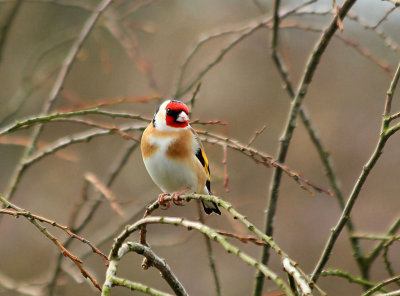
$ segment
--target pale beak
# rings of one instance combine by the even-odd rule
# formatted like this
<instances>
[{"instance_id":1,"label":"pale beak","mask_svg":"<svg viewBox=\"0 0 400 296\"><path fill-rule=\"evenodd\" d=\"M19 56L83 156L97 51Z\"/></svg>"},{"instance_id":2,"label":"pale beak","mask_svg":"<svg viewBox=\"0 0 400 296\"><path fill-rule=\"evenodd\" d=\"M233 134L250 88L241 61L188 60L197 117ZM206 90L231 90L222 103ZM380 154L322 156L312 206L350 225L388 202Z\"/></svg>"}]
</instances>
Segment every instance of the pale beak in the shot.
<instances>
[{"instance_id":1,"label":"pale beak","mask_svg":"<svg viewBox=\"0 0 400 296\"><path fill-rule=\"evenodd\" d=\"M187 112L181 111L176 119L177 122L182 122L180 123L188 122L189 120L189 118L187 114L185 113Z\"/></svg>"}]
</instances>

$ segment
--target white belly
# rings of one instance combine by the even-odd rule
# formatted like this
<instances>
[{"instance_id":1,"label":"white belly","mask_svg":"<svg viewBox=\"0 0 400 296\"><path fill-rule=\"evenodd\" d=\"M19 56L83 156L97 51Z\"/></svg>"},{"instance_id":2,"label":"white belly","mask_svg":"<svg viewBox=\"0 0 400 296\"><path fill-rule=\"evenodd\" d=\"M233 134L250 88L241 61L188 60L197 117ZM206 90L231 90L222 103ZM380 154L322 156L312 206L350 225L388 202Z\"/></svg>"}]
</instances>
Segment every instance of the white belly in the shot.
<instances>
[{"instance_id":1,"label":"white belly","mask_svg":"<svg viewBox=\"0 0 400 296\"><path fill-rule=\"evenodd\" d=\"M170 193L178 191L185 188L190 188L191 190L195 190L197 183L197 179L195 173L190 170L187 165L181 162L177 161L172 161L166 158L161 148L151 157L147 158L143 161L149 174L156 185L165 193Z\"/></svg>"}]
</instances>

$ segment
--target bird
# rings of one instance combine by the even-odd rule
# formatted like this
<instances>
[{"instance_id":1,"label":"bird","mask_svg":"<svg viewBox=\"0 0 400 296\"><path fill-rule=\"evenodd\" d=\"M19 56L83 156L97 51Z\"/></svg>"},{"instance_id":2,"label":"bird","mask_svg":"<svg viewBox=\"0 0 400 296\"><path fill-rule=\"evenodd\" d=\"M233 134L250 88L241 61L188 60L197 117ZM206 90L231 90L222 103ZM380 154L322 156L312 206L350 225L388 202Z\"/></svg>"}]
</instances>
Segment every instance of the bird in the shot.
<instances>
[{"instance_id":1,"label":"bird","mask_svg":"<svg viewBox=\"0 0 400 296\"><path fill-rule=\"evenodd\" d=\"M195 193L211 195L211 186L209 163L202 144L197 133L189 124L189 110L186 104L177 100L165 100L157 109L152 120L143 132L141 140L141 150L144 164L152 180L162 191L158 198L159 204L164 206L169 207L169 203L165 205L164 198L169 193L175 204L182 205L178 197L184 193ZM201 200L203 207L206 214L216 213L220 215L221 213L215 202Z\"/></svg>"}]
</instances>

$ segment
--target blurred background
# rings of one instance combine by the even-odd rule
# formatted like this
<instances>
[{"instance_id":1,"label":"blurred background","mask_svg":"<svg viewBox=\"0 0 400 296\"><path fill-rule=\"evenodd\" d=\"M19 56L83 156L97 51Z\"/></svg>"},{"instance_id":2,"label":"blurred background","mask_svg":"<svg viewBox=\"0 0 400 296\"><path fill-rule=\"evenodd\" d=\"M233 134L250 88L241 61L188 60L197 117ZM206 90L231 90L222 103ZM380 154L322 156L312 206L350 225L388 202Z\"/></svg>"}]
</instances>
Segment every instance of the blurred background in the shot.
<instances>
[{"instance_id":1,"label":"blurred background","mask_svg":"<svg viewBox=\"0 0 400 296\"><path fill-rule=\"evenodd\" d=\"M124 103L106 105L102 109L139 114L150 118L161 101L182 92L239 34L227 34L207 42L194 54L182 76L181 89L176 91L181 67L189 53L200 40L212 34L252 25L271 14L273 1L239 0L202 1L184 0L116 0L103 14L80 50L52 111L65 111L120 100ZM304 102L317 133L330 154L343 195L347 198L363 167L373 151L379 135L386 93L399 59L399 10L394 10L375 28L394 5L388 1L365 0L357 2L350 12L359 20L344 20L343 40L334 37L322 58ZM246 145L258 129L266 128L251 145L264 153L275 156L289 108L289 97L271 57L270 42L271 30L262 27L232 48L201 80L201 85L190 119L220 120L229 124L196 126L237 140ZM71 46L98 1L26 0L19 6L1 49L0 72L0 120L2 128L18 119L39 114L53 84L55 76ZM70 146L33 164L24 174L13 199L18 206L66 225L74 205L80 199L85 174L90 172L104 182L111 169L131 143L119 135L113 134ZM285 175L282 179L274 232L275 241L307 272L311 273L320 256L332 228L340 217L341 211L336 199L326 194L310 194ZM263 230L269 188L273 169L260 165L237 151L228 150L229 193L224 190L223 152L220 146L205 144L212 175L212 187L215 194L228 201L258 227ZM54 272L59 250L24 218L3 217L0 226L0 274L21 282L40 285L47 283ZM400 215L399 149L400 135L394 135L385 146L384 153L366 182L351 214L357 233L383 235ZM126 216L120 217L105 200L81 235L95 244L107 235L122 232L125 218L137 214L135 221L143 215L143 206L155 200L160 192L145 170L139 149L135 149L111 188ZM190 295L215 295L214 283L208 264L203 235L167 226L149 226L148 241L160 257L165 258ZM308 57L321 33L309 28L325 28L332 18L332 13L311 13L289 17L281 22L279 50L295 87L302 74ZM287 163L290 168L301 173L315 184L330 188L318 154L300 120L290 145ZM222 295L251 295L255 271L214 243L216 265L221 281ZM31 128L0 137L0 192L5 193L31 132ZM144 272L140 266L142 257L131 253L122 261L118 275L170 292L169 288L154 267ZM79 271L63 258L63 265L70 273L61 272L54 295L99 295L89 283L76 281L72 274L82 281ZM335 246L326 268L343 270L359 277L345 229ZM76 123L56 122L47 124L38 142L39 150L66 136L85 131L90 128ZM360 295L361 287L337 277L322 277L318 283L330 295ZM206 217L207 225L246 236L246 230L223 213ZM101 258L93 253L84 259L84 265L102 284L106 269ZM195 201L181 207L174 206L158 215L182 216L196 221L198 216ZM378 257L371 271L371 281L379 281L389 277L382 260ZM0 23L3 28L15 6L15 1L0 0ZM395 273L400 270L399 244L394 242L388 255ZM327 12L332 10L332 1L320 1L306 7L304 11ZM68 249L79 257L91 250L88 246L76 240ZM262 248L231 241L258 259ZM278 256L273 255L268 266L284 277ZM91 116L91 120L118 125L131 122ZM94 204L97 196L92 189L82 215ZM108 255L113 239L108 239L98 247ZM282 1L282 12L297 5L299 1ZM278 290L272 281L265 281L264 293ZM393 98L393 113L400 110L398 91ZM127 289L115 288L112 295L131 295ZM67 238L61 231L48 227L62 242ZM362 241L366 253L377 242ZM190 100L193 87L177 99ZM0 295L21 295L0 287ZM139 131L130 134L140 138Z\"/></svg>"}]
</instances>

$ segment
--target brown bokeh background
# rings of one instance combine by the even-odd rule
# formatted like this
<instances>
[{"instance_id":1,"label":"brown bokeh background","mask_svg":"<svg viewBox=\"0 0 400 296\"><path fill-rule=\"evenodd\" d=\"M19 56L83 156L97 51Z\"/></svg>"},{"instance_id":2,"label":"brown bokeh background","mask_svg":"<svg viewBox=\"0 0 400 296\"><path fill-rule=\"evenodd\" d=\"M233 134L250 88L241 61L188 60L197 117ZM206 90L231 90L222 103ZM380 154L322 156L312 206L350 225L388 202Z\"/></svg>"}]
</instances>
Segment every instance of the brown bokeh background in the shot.
<instances>
[{"instance_id":1,"label":"brown bokeh background","mask_svg":"<svg viewBox=\"0 0 400 296\"><path fill-rule=\"evenodd\" d=\"M159 94L168 99L174 92L179 69L188 51L201 36L259 19L262 13L254 1L169 1L152 1L129 14L129 8L146 1L116 1L102 18L85 43L76 60L53 110L59 110L124 97L134 98ZM372 152L378 139L385 97L392 76L352 48L334 38L323 56L304 102L319 136L330 154L343 194L347 198L362 169ZM205 121L218 119L230 123L226 126L196 126L222 134L246 144L257 129L266 124L266 129L254 142L254 147L270 155L275 155L289 108L289 100L277 70L270 57L270 30L265 28L251 35L236 46L211 70L205 75L191 116ZM9 33L0 64L0 120L11 113L19 103L25 102L4 124L38 113L52 86L55 72L89 14L87 10L74 6L79 1L71 1L70 6L26 1L21 7ZM61 153L47 157L27 170L12 202L32 212L66 225L75 201L79 199L85 172L92 172L103 180L112 165L128 144L120 135L111 135L68 147ZM336 198L323 194L312 196L284 174L282 182L275 224L275 241L307 272L312 272L332 228L341 214ZM209 159L214 193L231 202L235 208L262 230L272 171L236 151L228 151L229 194L223 188L222 148L206 144L205 148ZM370 175L351 214L358 233L384 234L400 213L399 153L400 135L394 135L385 147L383 155ZM59 250L24 218L3 217L0 227L0 272L16 279L32 283L44 283L53 271ZM203 237L197 233L165 226L150 226L149 241L157 253L166 260L191 295L214 295L214 284L208 264ZM146 204L155 199L159 191L148 176L141 159L140 151L136 149L112 188L127 215L137 212ZM287 164L316 184L329 188L320 159L300 121L290 145ZM216 263L221 282L223 295L251 295L255 271L214 243ZM300 78L306 61L320 33L294 29L281 29L279 49L294 83ZM366 30L356 22L345 20L343 36L350 38L394 70L398 62L398 53L390 50L374 32ZM17 140L26 140L31 130L25 130L0 139L0 192L4 192L23 151ZM123 229L120 218L105 201L82 235L94 243L106 233ZM119 275L163 290L170 291L156 270L141 271L141 257L130 253L121 263ZM206 44L195 56L184 76L185 86L235 37L225 36ZM358 270L351 253L346 231L342 232L326 268L338 268L358 276ZM366 23L374 25L392 5L389 1L359 1L351 11ZM39 141L42 147L66 135L86 130L86 126L70 123L48 123ZM319 284L331 295L360 295L362 288L341 278L320 278ZM63 274L56 295L98 295L87 283L78 283L68 275ZM153 100L146 103L128 103L105 107L110 110L125 111L151 117L160 100ZM207 217L205 222L213 227L241 234L248 233L225 214ZM130 52L110 33L108 21L114 20L119 16L124 16L117 21L128 27ZM396 9L379 28L399 43L400 14ZM100 257L91 254L84 264L102 283L105 273L105 267ZM295 16L287 20L324 28L333 16ZM197 218L196 203L192 202L183 207L174 207L160 214ZM371 279L376 282L388 277L380 257L372 267ZM400 270L399 244L395 242L388 253L395 272ZM262 248L233 242L258 259ZM75 241L70 250L78 255L88 250L87 246ZM268 266L283 276L278 258L273 255ZM0 0L0 20L4 17L11 6L10 2ZM330 9L331 1L320 1L312 7L318 10ZM273 7L271 1L259 1L268 15ZM266 280L264 292L277 290L272 282ZM123 123L127 121L90 117L101 122ZM132 292L116 287L113 295L127 295ZM399 93L394 96L393 111L399 111ZM99 247L107 254L112 244L110 240ZM284 1L283 9L290 7L297 1ZM66 239L61 232L49 227L60 239ZM363 241L366 251L375 244ZM90 6L98 1L80 1ZM0 295L17 295L7 290ZM190 93L179 99L189 100Z\"/></svg>"}]
</instances>

